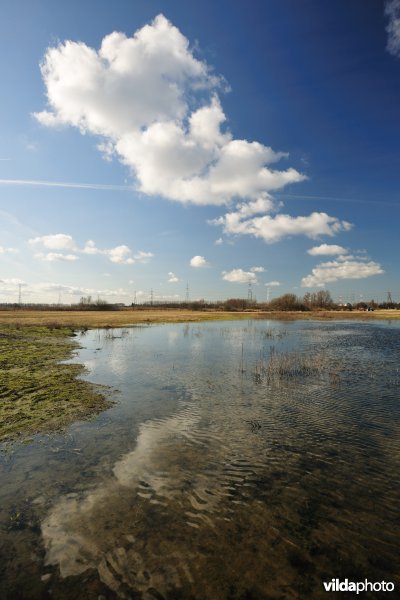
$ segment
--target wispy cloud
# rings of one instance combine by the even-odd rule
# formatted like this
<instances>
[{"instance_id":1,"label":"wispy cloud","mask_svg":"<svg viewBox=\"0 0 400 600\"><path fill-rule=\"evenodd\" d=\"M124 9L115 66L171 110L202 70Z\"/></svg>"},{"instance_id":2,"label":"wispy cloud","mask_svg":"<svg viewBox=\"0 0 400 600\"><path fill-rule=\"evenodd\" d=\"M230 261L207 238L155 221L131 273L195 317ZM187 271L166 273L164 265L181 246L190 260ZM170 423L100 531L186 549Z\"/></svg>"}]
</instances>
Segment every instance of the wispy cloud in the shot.
<instances>
[{"instance_id":1,"label":"wispy cloud","mask_svg":"<svg viewBox=\"0 0 400 600\"><path fill-rule=\"evenodd\" d=\"M18 249L11 247L6 247L0 246L0 254L13 254L18 253Z\"/></svg>"},{"instance_id":2,"label":"wispy cloud","mask_svg":"<svg viewBox=\"0 0 400 600\"><path fill-rule=\"evenodd\" d=\"M35 257L46 262L73 262L79 260L79 256L72 254L65 254L53 252L47 253L39 253L35 254Z\"/></svg>"},{"instance_id":3,"label":"wispy cloud","mask_svg":"<svg viewBox=\"0 0 400 600\"><path fill-rule=\"evenodd\" d=\"M389 20L386 30L388 34L387 47L386 47L389 53L395 56L400 57L400 0L387 0L385 4L385 14Z\"/></svg>"},{"instance_id":4,"label":"wispy cloud","mask_svg":"<svg viewBox=\"0 0 400 600\"><path fill-rule=\"evenodd\" d=\"M59 182L43 180L10 179L0 179L0 185L7 186L24 186L65 188L80 189L87 189L109 191L132 192L135 188L132 186L91 183Z\"/></svg>"},{"instance_id":5,"label":"wispy cloud","mask_svg":"<svg viewBox=\"0 0 400 600\"><path fill-rule=\"evenodd\" d=\"M250 271L254 273L260 273L265 272L265 268L261 266L255 266L251 268Z\"/></svg>"},{"instance_id":6,"label":"wispy cloud","mask_svg":"<svg viewBox=\"0 0 400 600\"><path fill-rule=\"evenodd\" d=\"M176 275L174 272L169 272L168 275L168 283L176 283L180 281L180 280Z\"/></svg>"}]
</instances>

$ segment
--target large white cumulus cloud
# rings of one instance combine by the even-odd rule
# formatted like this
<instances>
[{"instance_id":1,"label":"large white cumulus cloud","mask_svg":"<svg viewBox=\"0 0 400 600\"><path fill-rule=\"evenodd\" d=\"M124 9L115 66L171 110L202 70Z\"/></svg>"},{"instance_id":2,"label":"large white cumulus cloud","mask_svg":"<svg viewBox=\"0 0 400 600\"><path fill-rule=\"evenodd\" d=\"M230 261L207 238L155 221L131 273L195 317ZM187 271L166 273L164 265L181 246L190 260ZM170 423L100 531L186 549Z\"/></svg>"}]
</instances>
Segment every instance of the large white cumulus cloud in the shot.
<instances>
[{"instance_id":1,"label":"large white cumulus cloud","mask_svg":"<svg viewBox=\"0 0 400 600\"><path fill-rule=\"evenodd\" d=\"M71 125L104 138L99 148L109 157L115 155L130 168L141 191L148 194L158 194L173 200L187 203L223 205L230 202L232 198L253 201L267 192L304 179L303 175L291 167L283 170L271 168L271 164L285 158L287 154L276 152L263 144L234 138L225 127L226 118L217 93L222 81L213 74L207 64L195 58L185 36L162 15L158 15L152 23L141 28L131 37L115 32L105 37L98 52L81 42L69 41L47 50L41 68L47 92L48 110L35 113L35 117L46 126Z\"/></svg>"}]
</instances>

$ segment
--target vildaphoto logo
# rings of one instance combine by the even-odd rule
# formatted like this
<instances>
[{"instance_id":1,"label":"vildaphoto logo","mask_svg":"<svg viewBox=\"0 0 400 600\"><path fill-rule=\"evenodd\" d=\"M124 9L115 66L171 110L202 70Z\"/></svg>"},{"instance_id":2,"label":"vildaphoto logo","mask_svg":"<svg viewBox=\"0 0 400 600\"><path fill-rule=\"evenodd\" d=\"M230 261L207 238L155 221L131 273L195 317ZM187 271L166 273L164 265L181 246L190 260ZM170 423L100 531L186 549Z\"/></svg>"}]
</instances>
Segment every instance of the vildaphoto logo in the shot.
<instances>
[{"instance_id":1,"label":"vildaphoto logo","mask_svg":"<svg viewBox=\"0 0 400 600\"><path fill-rule=\"evenodd\" d=\"M371 582L366 579L363 581L357 582L349 581L347 578L342 581L338 579L333 579L328 582L323 582L324 587L326 592L356 592L356 594L369 591L381 592L393 592L395 587L393 582L388 582L384 581L378 582Z\"/></svg>"}]
</instances>

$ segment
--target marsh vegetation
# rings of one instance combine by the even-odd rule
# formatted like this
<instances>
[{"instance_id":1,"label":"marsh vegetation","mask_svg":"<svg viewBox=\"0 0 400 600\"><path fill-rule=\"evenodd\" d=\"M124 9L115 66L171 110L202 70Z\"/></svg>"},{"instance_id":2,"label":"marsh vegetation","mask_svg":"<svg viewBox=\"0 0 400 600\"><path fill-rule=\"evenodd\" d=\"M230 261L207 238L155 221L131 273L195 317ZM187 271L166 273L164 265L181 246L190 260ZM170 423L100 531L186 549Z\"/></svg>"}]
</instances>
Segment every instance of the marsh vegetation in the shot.
<instances>
[{"instance_id":1,"label":"marsh vegetation","mask_svg":"<svg viewBox=\"0 0 400 600\"><path fill-rule=\"evenodd\" d=\"M110 405L110 400L106 398L107 390L83 380L79 377L85 371L82 365L62 362L72 357L78 346L74 339L75 334L70 328L55 325L46 327L42 326L21 327L17 326L0 326L0 440L12 440L45 431L54 431L75 421L97 413Z\"/></svg>"}]
</instances>

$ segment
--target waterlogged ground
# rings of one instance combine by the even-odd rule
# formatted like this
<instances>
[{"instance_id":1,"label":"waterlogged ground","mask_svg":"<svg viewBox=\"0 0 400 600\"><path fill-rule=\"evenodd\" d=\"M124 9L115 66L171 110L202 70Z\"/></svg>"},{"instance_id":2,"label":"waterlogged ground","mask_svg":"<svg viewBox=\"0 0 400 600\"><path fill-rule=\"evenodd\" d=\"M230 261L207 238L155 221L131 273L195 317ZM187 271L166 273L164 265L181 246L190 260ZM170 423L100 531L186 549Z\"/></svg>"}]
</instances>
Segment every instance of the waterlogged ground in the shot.
<instances>
[{"instance_id":1,"label":"waterlogged ground","mask_svg":"<svg viewBox=\"0 0 400 600\"><path fill-rule=\"evenodd\" d=\"M399 438L400 326L392 323L251 321L222 323L180 324L89 332L78 340L84 347L77 358L88 368L88 380L117 388L117 404L91 422L76 423L63 434L37 437L24 445L2 445L1 464L0 515L0 597L11 600L45 598L68 599L131 598L180 600L325 599L323 584L333 578L395 582L398 590L399 522Z\"/></svg>"}]
</instances>

